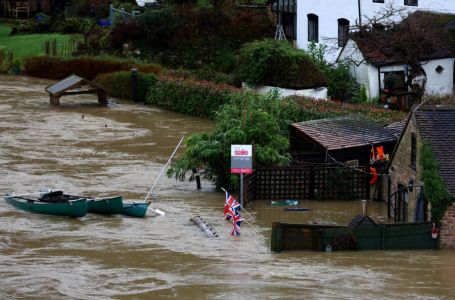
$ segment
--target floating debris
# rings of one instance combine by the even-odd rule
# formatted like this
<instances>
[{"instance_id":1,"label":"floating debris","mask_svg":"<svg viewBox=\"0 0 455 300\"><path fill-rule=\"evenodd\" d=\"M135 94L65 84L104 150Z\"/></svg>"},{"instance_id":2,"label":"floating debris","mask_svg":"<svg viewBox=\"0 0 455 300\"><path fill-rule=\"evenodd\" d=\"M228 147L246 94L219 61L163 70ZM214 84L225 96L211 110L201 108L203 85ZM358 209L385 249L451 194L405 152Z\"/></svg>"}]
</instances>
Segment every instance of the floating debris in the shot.
<instances>
[{"instance_id":1,"label":"floating debris","mask_svg":"<svg viewBox=\"0 0 455 300\"><path fill-rule=\"evenodd\" d=\"M198 215L194 216L190 219L190 220L201 229L201 231L205 232L207 235L211 236L218 237L218 234L203 218Z\"/></svg>"},{"instance_id":2,"label":"floating debris","mask_svg":"<svg viewBox=\"0 0 455 300\"><path fill-rule=\"evenodd\" d=\"M297 207L299 208L285 208L286 211L308 211L311 209L307 208Z\"/></svg>"},{"instance_id":3,"label":"floating debris","mask_svg":"<svg viewBox=\"0 0 455 300\"><path fill-rule=\"evenodd\" d=\"M288 205L298 205L299 201L298 200L288 199L286 200L277 200L273 201L272 199L271 204L272 205L279 205L283 206Z\"/></svg>"}]
</instances>

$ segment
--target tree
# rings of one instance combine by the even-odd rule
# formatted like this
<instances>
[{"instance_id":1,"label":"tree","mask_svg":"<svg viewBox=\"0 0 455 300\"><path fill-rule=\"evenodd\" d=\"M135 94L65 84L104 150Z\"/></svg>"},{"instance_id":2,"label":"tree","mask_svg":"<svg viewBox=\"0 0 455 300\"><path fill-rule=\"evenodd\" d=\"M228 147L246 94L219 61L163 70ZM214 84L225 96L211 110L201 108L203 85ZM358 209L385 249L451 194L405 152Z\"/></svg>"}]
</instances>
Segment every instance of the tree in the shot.
<instances>
[{"instance_id":1,"label":"tree","mask_svg":"<svg viewBox=\"0 0 455 300\"><path fill-rule=\"evenodd\" d=\"M422 65L424 61L431 57L435 53L442 50L447 50L449 46L445 38L447 35L446 23L451 20L447 15L425 12L415 12L411 14L405 14L403 10L397 11L392 6L388 6L388 8L376 16L370 19L364 24L357 24L354 29L353 37L361 38L366 43L378 49L385 49L400 58L400 62L408 66L408 71L406 85L412 90L412 97L414 102L419 102L425 92L426 82L426 73Z\"/></svg>"},{"instance_id":2,"label":"tree","mask_svg":"<svg viewBox=\"0 0 455 300\"><path fill-rule=\"evenodd\" d=\"M168 172L170 176L174 175L178 179L184 179L187 173L192 173L192 169L197 169L206 178L213 180L217 189L224 187L233 190L238 189L238 177L229 173L230 163L230 149L232 144L253 144L254 165L286 165L290 163L290 155L285 151L289 148L288 131L288 125L298 120L300 112L299 107L293 101L279 100L277 93L272 93L266 96L250 93L244 93L234 96L232 103L223 106L218 113L216 119L217 127L212 133L200 133L194 134L187 139L186 144L187 148L185 152L171 167ZM192 180L194 175L189 175Z\"/></svg>"}]
</instances>

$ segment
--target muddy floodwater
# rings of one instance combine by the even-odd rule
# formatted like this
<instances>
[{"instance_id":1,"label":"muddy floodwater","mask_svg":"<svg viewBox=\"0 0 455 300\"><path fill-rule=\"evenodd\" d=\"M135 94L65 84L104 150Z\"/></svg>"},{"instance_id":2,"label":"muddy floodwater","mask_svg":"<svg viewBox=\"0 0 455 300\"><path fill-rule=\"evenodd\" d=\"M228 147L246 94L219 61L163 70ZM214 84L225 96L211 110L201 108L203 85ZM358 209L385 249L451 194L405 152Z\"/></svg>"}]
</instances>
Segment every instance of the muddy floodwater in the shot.
<instances>
[{"instance_id":1,"label":"muddy floodwater","mask_svg":"<svg viewBox=\"0 0 455 300\"><path fill-rule=\"evenodd\" d=\"M271 206L265 202L255 202L250 209L256 220L248 219L254 227L243 224L241 238L230 237L230 227L222 218L224 195L213 191L210 182L202 181L202 190L197 190L195 182L181 182L164 176L154 193L152 206L166 212L165 216L154 217L150 215L143 219L119 216L103 216L91 214L79 219L33 214L17 210L0 199L0 299L388 299L455 299L455 251L435 251L296 252L270 253L270 227L273 221L348 223L360 210L360 202L304 201L300 205L311 209L307 212L285 212L282 206ZM108 107L100 107L91 95L63 97L61 107L51 107L44 89L51 81L19 77L0 76L0 195L9 192L35 192L44 186L77 194L104 195L123 195L125 199L142 200L180 138L195 132L208 131L215 127L211 121L177 114L154 107L138 105L112 98ZM206 219L220 235L216 238L209 238L188 220L196 213ZM369 203L370 214L384 220L385 204Z\"/></svg>"}]
</instances>

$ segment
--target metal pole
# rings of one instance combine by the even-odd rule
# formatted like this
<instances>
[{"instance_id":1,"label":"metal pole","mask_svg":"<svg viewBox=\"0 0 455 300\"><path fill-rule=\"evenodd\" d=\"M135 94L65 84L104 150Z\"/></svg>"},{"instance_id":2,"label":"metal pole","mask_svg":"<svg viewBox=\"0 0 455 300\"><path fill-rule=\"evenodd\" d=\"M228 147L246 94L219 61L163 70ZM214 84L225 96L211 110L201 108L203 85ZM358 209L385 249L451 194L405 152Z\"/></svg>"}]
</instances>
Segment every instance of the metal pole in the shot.
<instances>
[{"instance_id":1,"label":"metal pole","mask_svg":"<svg viewBox=\"0 0 455 300\"><path fill-rule=\"evenodd\" d=\"M244 194L243 187L243 173L241 173L240 176L240 198L241 206L243 209L244 204L243 206L244 203L243 202L243 192Z\"/></svg>"},{"instance_id":2,"label":"metal pole","mask_svg":"<svg viewBox=\"0 0 455 300\"><path fill-rule=\"evenodd\" d=\"M170 164L173 157L180 146L184 139L184 137L182 137L180 141L169 158L167 162L163 168L155 181L153 185L146 196L144 200L145 203L155 187L159 180L163 174L165 170Z\"/></svg>"}]
</instances>

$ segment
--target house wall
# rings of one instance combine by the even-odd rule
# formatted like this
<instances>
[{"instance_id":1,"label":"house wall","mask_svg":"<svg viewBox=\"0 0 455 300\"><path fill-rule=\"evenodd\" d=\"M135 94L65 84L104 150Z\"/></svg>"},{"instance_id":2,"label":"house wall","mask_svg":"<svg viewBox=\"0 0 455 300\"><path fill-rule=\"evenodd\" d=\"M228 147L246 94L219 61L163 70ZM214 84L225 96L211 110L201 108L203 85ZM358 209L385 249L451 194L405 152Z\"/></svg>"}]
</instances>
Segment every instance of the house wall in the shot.
<instances>
[{"instance_id":1,"label":"house wall","mask_svg":"<svg viewBox=\"0 0 455 300\"><path fill-rule=\"evenodd\" d=\"M381 90L384 86L384 72L401 71L407 71L406 65L397 65L376 67L366 62L356 43L350 39L347 44L342 50L337 61L344 61L349 63L351 75L355 78L358 83L366 87L369 100L379 96ZM453 92L454 84L453 80L454 76L454 64L455 58L450 58L437 59L429 61L422 62L422 66L427 75L426 93L433 95L451 95ZM439 65L444 69L439 74L436 69Z\"/></svg>"},{"instance_id":2,"label":"house wall","mask_svg":"<svg viewBox=\"0 0 455 300\"><path fill-rule=\"evenodd\" d=\"M359 0L330 0L297 0L297 29L296 42L298 47L306 49L309 43L308 38L308 27L307 14L316 14L319 18L319 43L327 45L329 49L326 58L329 62L334 62L338 56L341 49L338 46L337 35L338 37L338 19L343 18L349 20L351 27L359 22ZM404 0L385 0L384 3L374 3L373 0L360 0L360 13L363 23L369 17L373 17L386 8L388 4L392 3L396 9L404 9L409 12L420 10L455 13L455 1L451 0L418 0L418 6L410 6L404 5Z\"/></svg>"},{"instance_id":3,"label":"house wall","mask_svg":"<svg viewBox=\"0 0 455 300\"><path fill-rule=\"evenodd\" d=\"M369 98L373 98L372 97L371 93L374 88L371 83L369 74L370 72L370 67L365 60L363 55L360 51L357 45L354 41L350 39L342 50L339 56L338 60L343 61L349 63L350 72L357 82L365 87Z\"/></svg>"},{"instance_id":4,"label":"house wall","mask_svg":"<svg viewBox=\"0 0 455 300\"><path fill-rule=\"evenodd\" d=\"M392 194L398 190L398 183L404 186L408 186L411 179L414 183L414 186L423 186L421 167L419 163L420 159L420 151L422 144L421 136L416 125L415 117L413 115L406 129L401 140L396 149L395 155L393 156L390 164L389 173L391 183L390 188L390 194ZM407 217L409 222L413 222L415 218L415 212L417 200L417 197L421 189L416 187L412 191L408 191L408 206ZM416 168L414 171L411 167L411 134L416 133L417 142L416 151ZM387 184L385 184L385 189L384 193L387 194ZM391 215L393 218L393 211L391 211Z\"/></svg>"},{"instance_id":5,"label":"house wall","mask_svg":"<svg viewBox=\"0 0 455 300\"><path fill-rule=\"evenodd\" d=\"M444 216L441 222L441 226L442 228L440 233L441 235L441 247L447 249L455 249L455 204L454 204L449 207Z\"/></svg>"},{"instance_id":6,"label":"house wall","mask_svg":"<svg viewBox=\"0 0 455 300\"><path fill-rule=\"evenodd\" d=\"M427 75L426 94L450 95L453 93L453 89L454 83L453 84L454 70L454 58L448 58L444 59L433 60L423 64L423 67ZM436 70L437 66L441 66L445 69L439 74Z\"/></svg>"}]
</instances>

